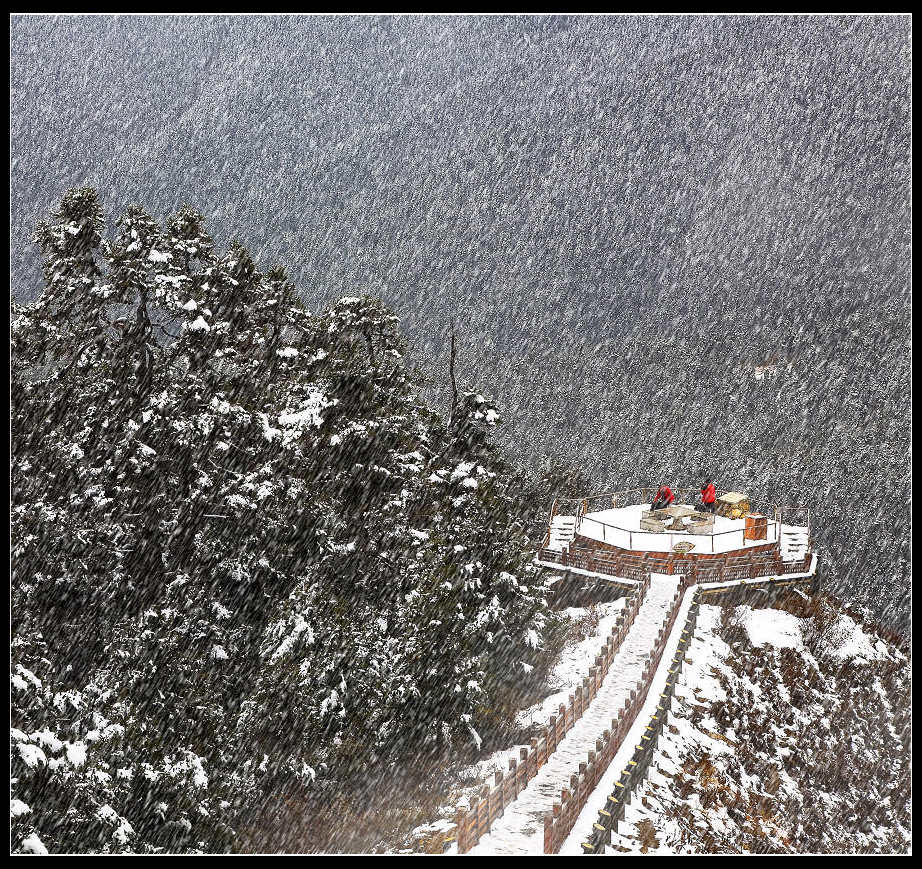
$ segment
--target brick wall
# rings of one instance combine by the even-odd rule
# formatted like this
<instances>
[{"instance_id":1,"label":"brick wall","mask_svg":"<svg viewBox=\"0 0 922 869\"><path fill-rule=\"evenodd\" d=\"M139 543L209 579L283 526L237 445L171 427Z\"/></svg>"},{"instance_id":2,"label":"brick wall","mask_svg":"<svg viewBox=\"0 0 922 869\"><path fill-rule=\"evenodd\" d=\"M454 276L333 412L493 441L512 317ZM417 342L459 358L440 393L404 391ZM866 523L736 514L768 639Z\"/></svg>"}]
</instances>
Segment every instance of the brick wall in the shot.
<instances>
[{"instance_id":1,"label":"brick wall","mask_svg":"<svg viewBox=\"0 0 922 869\"><path fill-rule=\"evenodd\" d=\"M612 576L640 581L649 577L652 572L668 574L681 574L690 576L694 582L710 582L749 579L765 576L808 572L811 556L797 562L782 562L777 546L766 550L753 550L748 552L701 556L683 556L679 554L634 553L623 550L619 553L608 550L581 548L571 548L570 552L560 552L544 549L538 551L537 558L542 561L558 564L563 568L571 567Z\"/></svg>"}]
</instances>

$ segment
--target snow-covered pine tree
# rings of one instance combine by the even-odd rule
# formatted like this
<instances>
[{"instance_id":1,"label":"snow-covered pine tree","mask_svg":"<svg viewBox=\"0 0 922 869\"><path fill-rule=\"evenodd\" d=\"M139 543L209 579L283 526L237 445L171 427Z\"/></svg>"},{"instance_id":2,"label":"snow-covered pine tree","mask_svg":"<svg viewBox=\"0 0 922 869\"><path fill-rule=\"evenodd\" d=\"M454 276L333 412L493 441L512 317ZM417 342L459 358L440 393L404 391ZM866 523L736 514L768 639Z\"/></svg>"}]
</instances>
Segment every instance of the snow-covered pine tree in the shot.
<instances>
[{"instance_id":1,"label":"snow-covered pine tree","mask_svg":"<svg viewBox=\"0 0 922 869\"><path fill-rule=\"evenodd\" d=\"M317 318L299 351L303 356L301 373L312 390L290 399L288 410L280 416L284 439L302 460L301 472L311 493L316 525L301 547L303 558L294 568L304 577L280 607L263 640L264 663L256 691L241 717L241 728L266 756L261 771L277 784L283 771L303 786L348 782L374 764L384 731L393 724L386 717L389 701L399 690L395 685L404 638L386 626L414 580L401 569L413 538L406 529L405 507L409 490L418 484L427 438L424 412L403 362L403 342L396 328L396 319L376 298L342 298Z\"/></svg>"},{"instance_id":2,"label":"snow-covered pine tree","mask_svg":"<svg viewBox=\"0 0 922 869\"><path fill-rule=\"evenodd\" d=\"M308 372L330 403L312 439L323 524L317 559L272 620L263 640L263 664L257 689L244 708L240 726L258 750L250 769L259 769L263 788L301 788L310 798L365 781L366 776L399 769L410 757L416 771L480 740L479 730L503 727L511 719L510 687L520 689L532 667L543 664L541 650L546 608L542 586L529 567L517 495L497 480L504 469L488 433L498 414L479 395L465 396L451 431L421 403L402 359L402 345L393 317L375 298L344 298L320 316ZM494 546L482 541L495 534Z\"/></svg>"},{"instance_id":3,"label":"snow-covered pine tree","mask_svg":"<svg viewBox=\"0 0 922 869\"><path fill-rule=\"evenodd\" d=\"M453 699L436 710L444 719L435 738L450 730L479 745L483 732L500 730L508 724L515 702L531 682L544 676L548 662L542 646L548 616L543 578L531 565L521 493L514 487L514 476L502 460L489 434L501 417L493 404L478 393L464 393L447 427L434 438L443 445L430 460L426 469L427 489L416 509L430 512L431 545L427 554L430 598L420 597L415 604L422 612L417 620L436 627L441 635L437 647L443 650L440 680L452 671ZM422 641L422 648L432 648L433 636Z\"/></svg>"},{"instance_id":4,"label":"snow-covered pine tree","mask_svg":"<svg viewBox=\"0 0 922 869\"><path fill-rule=\"evenodd\" d=\"M94 685L113 716L133 733L135 753L154 768L168 768L175 758L194 758L218 794L235 782L236 797L223 801L225 810L207 815L206 830L224 830L226 818L238 813L247 791L236 773L241 747L235 737L237 711L259 673L258 637L277 596L289 593L293 542L288 519L302 507L304 490L297 457L286 439L273 398L296 394L299 387L283 388L297 373L284 353L278 364L266 365L266 353L278 354L279 323L298 324L296 296L279 271L267 287L245 249L235 245L227 256L206 266L202 280L190 275L200 298L181 305L188 315L171 347L162 385L157 383L137 428L157 465L148 483L167 499L160 510L156 549L160 559L159 590L143 611L122 621ZM188 796L179 790L171 799L159 796L165 817L188 819ZM184 839L173 846L195 847L205 833L194 817Z\"/></svg>"},{"instance_id":5,"label":"snow-covered pine tree","mask_svg":"<svg viewBox=\"0 0 922 869\"><path fill-rule=\"evenodd\" d=\"M488 433L496 413L479 395L466 396L448 426L419 399L419 377L405 366L396 316L370 296L341 299L317 317L305 311L283 269L263 275L242 245L219 255L196 213L186 208L162 227L139 208L128 208L108 249L93 196L81 195L57 211L45 233L48 264L46 294L17 320L13 472L13 581L14 685L31 697L14 715L13 754L22 804L18 848L40 841L50 850L213 850L229 848L235 824L252 822L256 805L279 805L285 794L349 793L372 777L436 762L510 718L511 690L540 659L546 609L542 589L527 563L520 496ZM92 349L66 356L67 341L46 342L59 311L71 314L70 334L93 336ZM88 209L99 240L63 256L69 225L81 227L74 201ZM55 259L74 263L69 284L50 265ZM72 763L57 762L78 741L86 750Z\"/></svg>"},{"instance_id":6,"label":"snow-covered pine tree","mask_svg":"<svg viewBox=\"0 0 922 869\"><path fill-rule=\"evenodd\" d=\"M178 784L170 801L151 783L146 799L133 792L124 815L153 802L161 820L132 818L132 828L146 831L135 847L214 848L226 825L213 810L204 832L201 811L185 809L211 797L185 792L170 770L190 767L182 758L211 766L188 781L212 779L212 792L220 789L223 737L232 731L233 711L254 672L247 659L249 631L257 636L267 589L273 587L266 535L276 527L254 504L244 511L248 475L264 477L260 498L276 478L262 463L279 453L267 431L265 408L232 406L218 391L228 374L224 355L233 355L235 334L228 329L214 348L203 354L190 299L178 309L184 318L178 340L157 343L152 336L154 324L177 314L180 290L208 298L208 274L221 286L235 287L233 273L212 263L192 216L171 224L185 231L184 237L167 236L139 209L130 209L121 222L109 263L116 308L94 313L112 323L101 352L81 360L79 380L63 366L39 383L48 401L63 398L63 415L48 439L22 438L23 448L14 458L14 489L21 502L14 511L15 560L22 582L14 582L14 633L34 646L54 636L55 667L77 682L93 674L87 690L100 714L129 736L127 764L158 770L157 782ZM234 310L238 324L246 324L248 310L259 310L259 275L249 270L251 304ZM241 453L233 459L239 473L220 466L232 442ZM176 499L178 484L191 479L191 493ZM49 306L40 303L31 314L34 323ZM222 505L246 516L221 516ZM229 714L232 726L219 726Z\"/></svg>"},{"instance_id":7,"label":"snow-covered pine tree","mask_svg":"<svg viewBox=\"0 0 922 869\"><path fill-rule=\"evenodd\" d=\"M101 279L101 259L105 252L103 212L95 190L87 188L69 190L49 219L38 224L35 239L41 250L45 289L37 303L26 307L14 306L12 337L14 354L31 371L61 364L92 352L95 343L103 337L109 325L103 312L110 303L111 289Z\"/></svg>"}]
</instances>

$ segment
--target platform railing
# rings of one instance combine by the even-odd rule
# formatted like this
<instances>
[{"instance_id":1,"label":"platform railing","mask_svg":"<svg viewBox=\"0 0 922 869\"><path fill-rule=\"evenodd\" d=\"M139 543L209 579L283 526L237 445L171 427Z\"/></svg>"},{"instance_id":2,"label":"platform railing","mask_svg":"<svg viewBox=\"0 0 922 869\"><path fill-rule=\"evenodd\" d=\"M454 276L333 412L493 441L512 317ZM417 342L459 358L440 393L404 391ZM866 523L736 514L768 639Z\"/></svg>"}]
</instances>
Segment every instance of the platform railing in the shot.
<instances>
[{"instance_id":1,"label":"platform railing","mask_svg":"<svg viewBox=\"0 0 922 869\"><path fill-rule=\"evenodd\" d=\"M648 532L629 529L589 517L589 513L639 504L652 503L658 489L651 487L640 487L632 489L574 498L556 498L552 504L549 525L556 515L571 515L575 517L578 530L586 521L602 528L602 542L633 549L634 543L643 540L643 535L657 535L648 539L662 540L662 534L681 535L675 542L670 537L670 550L677 541L694 542L694 537L708 538L709 542L704 547L704 551L718 552L718 545L713 538L736 534L740 539L740 549L746 545L745 529L736 529L709 535L692 535L688 532ZM810 530L811 514L809 507L764 505L756 501L757 510L767 517L774 517L767 522L774 530L774 538L770 539L767 532L766 542L777 542L780 538L781 524L800 524ZM673 489L676 503L694 503L700 495L700 490L692 488ZM716 492L718 498L730 491L721 489Z\"/></svg>"},{"instance_id":2,"label":"platform railing","mask_svg":"<svg viewBox=\"0 0 922 869\"><path fill-rule=\"evenodd\" d=\"M776 521L792 526L806 527L809 531L811 528L811 508L798 505L783 505L774 507L774 517Z\"/></svg>"},{"instance_id":3,"label":"platform railing","mask_svg":"<svg viewBox=\"0 0 922 869\"><path fill-rule=\"evenodd\" d=\"M670 550L679 542L692 543L698 551L708 551L715 553L728 551L725 544L739 540L739 545L729 548L745 548L747 541L745 528L736 529L710 534L695 534L691 532L667 531L638 531L617 526L583 515L577 519L577 527L583 535L624 549L657 551L667 536ZM768 521L766 525L766 538L750 541L755 545L775 543L780 539L780 521ZM585 533L589 528L600 529L601 537Z\"/></svg>"}]
</instances>

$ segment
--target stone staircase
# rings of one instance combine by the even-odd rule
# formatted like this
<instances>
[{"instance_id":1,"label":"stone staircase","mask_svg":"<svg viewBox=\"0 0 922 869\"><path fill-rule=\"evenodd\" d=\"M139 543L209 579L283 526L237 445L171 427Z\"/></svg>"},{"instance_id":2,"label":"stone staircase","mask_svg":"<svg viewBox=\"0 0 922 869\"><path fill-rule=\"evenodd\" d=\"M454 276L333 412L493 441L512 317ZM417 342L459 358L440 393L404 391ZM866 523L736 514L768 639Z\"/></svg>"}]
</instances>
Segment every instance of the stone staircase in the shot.
<instances>
[{"instance_id":1,"label":"stone staircase","mask_svg":"<svg viewBox=\"0 0 922 869\"><path fill-rule=\"evenodd\" d=\"M555 551L562 552L568 551L569 547L575 536L577 520L575 516L558 515L553 518L550 527L549 543L547 548Z\"/></svg>"},{"instance_id":2,"label":"stone staircase","mask_svg":"<svg viewBox=\"0 0 922 869\"><path fill-rule=\"evenodd\" d=\"M782 561L787 562L799 561L805 558L809 547L809 528L805 526L786 526L782 525L780 546Z\"/></svg>"}]
</instances>

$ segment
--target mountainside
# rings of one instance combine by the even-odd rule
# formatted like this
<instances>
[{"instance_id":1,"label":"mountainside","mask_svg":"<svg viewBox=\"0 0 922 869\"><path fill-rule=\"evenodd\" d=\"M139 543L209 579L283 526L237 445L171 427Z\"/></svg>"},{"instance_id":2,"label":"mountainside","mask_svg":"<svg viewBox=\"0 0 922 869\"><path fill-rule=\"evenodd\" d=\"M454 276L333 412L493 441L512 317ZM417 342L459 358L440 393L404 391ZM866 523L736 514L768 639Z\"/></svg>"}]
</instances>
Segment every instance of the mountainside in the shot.
<instances>
[{"instance_id":1,"label":"mountainside","mask_svg":"<svg viewBox=\"0 0 922 869\"><path fill-rule=\"evenodd\" d=\"M521 737L576 683L566 749L544 760L517 836L540 848L537 821L610 721L611 705L630 704L666 624L683 625L681 577L657 575L631 603L630 627L611 605L601 612L613 675L599 688L590 712L587 667L600 647L593 614L574 632L548 602L563 596L534 564L528 523L567 469L517 470L493 438L500 414L482 394L458 390L444 418L423 400L421 375L407 363L396 316L375 296L345 296L317 314L306 310L283 268L261 271L242 244L221 250L189 207L159 222L135 205L109 227L94 190L72 189L37 229L45 287L34 305L13 305L11 387L11 825L14 852L357 851L401 840L458 767L496 757L520 750ZM676 719L677 797L664 811L691 820L662 828L671 843L700 850L904 850L908 845L910 699L905 640L858 622L832 601L790 596L782 610L739 608L723 623L714 609L690 654L692 701ZM652 818L628 818L644 846L659 848ZM712 741L736 748L727 761Z\"/></svg>"},{"instance_id":2,"label":"mountainside","mask_svg":"<svg viewBox=\"0 0 922 869\"><path fill-rule=\"evenodd\" d=\"M909 660L901 649L828 599L794 594L771 608L704 606L670 719L655 755L647 781L635 795L608 853L637 850L647 853L908 853L911 848L911 729Z\"/></svg>"},{"instance_id":3,"label":"mountainside","mask_svg":"<svg viewBox=\"0 0 922 869\"><path fill-rule=\"evenodd\" d=\"M895 627L908 626L910 570L907 495L911 449L910 135L911 21L906 18L578 18L552 17L258 18L15 18L11 27L12 289L17 299L33 299L40 285L38 260L26 242L36 221L68 187L87 182L116 210L133 200L165 213L194 200L228 239L240 237L261 261L291 262L293 281L311 309L362 286L399 311L415 357L431 379L427 394L447 408L446 333L449 319L459 334L459 381L495 395L510 421L501 437L528 464L553 455L579 467L599 489L659 484L696 485L705 469L723 484L814 507L827 583Z\"/></svg>"}]
</instances>

